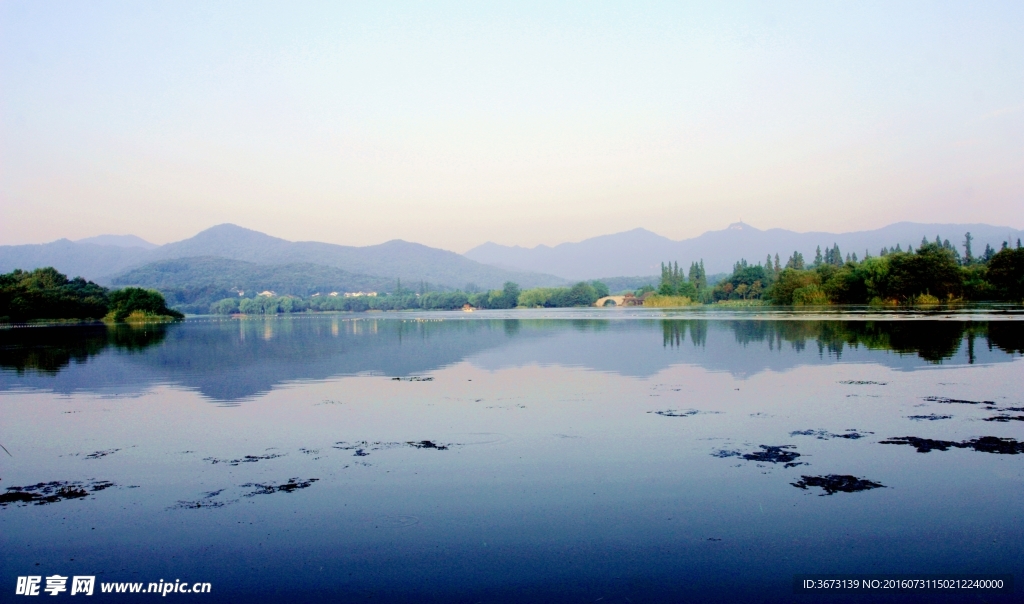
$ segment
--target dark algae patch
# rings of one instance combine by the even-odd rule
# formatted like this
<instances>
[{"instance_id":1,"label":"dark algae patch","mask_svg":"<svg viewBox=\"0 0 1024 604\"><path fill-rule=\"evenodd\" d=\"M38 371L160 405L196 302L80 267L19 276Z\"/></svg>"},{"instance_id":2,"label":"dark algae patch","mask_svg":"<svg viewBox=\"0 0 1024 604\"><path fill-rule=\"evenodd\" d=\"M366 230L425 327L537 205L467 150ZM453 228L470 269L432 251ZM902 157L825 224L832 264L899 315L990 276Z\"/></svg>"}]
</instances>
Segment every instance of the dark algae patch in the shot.
<instances>
[{"instance_id":1,"label":"dark algae patch","mask_svg":"<svg viewBox=\"0 0 1024 604\"><path fill-rule=\"evenodd\" d=\"M930 414L928 415L916 415L908 416L907 415L908 419L919 421L932 421L950 419L953 417L950 415L946 415Z\"/></svg>"},{"instance_id":2,"label":"dark algae patch","mask_svg":"<svg viewBox=\"0 0 1024 604\"><path fill-rule=\"evenodd\" d=\"M995 404L995 400L967 400L963 398L947 398L944 396L926 396L925 399L930 402L940 402L946 404Z\"/></svg>"},{"instance_id":3,"label":"dark algae patch","mask_svg":"<svg viewBox=\"0 0 1024 604\"><path fill-rule=\"evenodd\" d=\"M97 451L87 455L83 457L86 459L99 459L108 456L120 451L120 449L108 449L110 450Z\"/></svg>"},{"instance_id":4,"label":"dark algae patch","mask_svg":"<svg viewBox=\"0 0 1024 604\"><path fill-rule=\"evenodd\" d=\"M23 505L43 505L55 503L65 500L86 498L93 493L115 486L111 481L95 481L88 483L78 482L54 481L51 482L19 487L9 487L4 494L0 495L0 507L5 507L10 504Z\"/></svg>"},{"instance_id":5,"label":"dark algae patch","mask_svg":"<svg viewBox=\"0 0 1024 604\"><path fill-rule=\"evenodd\" d=\"M887 382L870 381L858 380L845 380L838 383L849 385L887 385Z\"/></svg>"},{"instance_id":6,"label":"dark algae patch","mask_svg":"<svg viewBox=\"0 0 1024 604\"><path fill-rule=\"evenodd\" d=\"M204 459L212 464L225 463L232 466L237 466L242 463L251 463L283 457L284 454L271 453L273 454L259 455L247 455L239 459L227 460L210 457Z\"/></svg>"},{"instance_id":7,"label":"dark algae patch","mask_svg":"<svg viewBox=\"0 0 1024 604\"><path fill-rule=\"evenodd\" d=\"M882 484L865 479L861 479L851 475L842 475L831 474L822 476L801 476L801 480L790 484L796 487L806 490L810 487L817 487L825 490L820 496L832 495L839 492L853 493L878 488L886 488Z\"/></svg>"},{"instance_id":8,"label":"dark algae patch","mask_svg":"<svg viewBox=\"0 0 1024 604\"><path fill-rule=\"evenodd\" d=\"M696 410L695 409L683 410L668 409L668 410L649 411L647 412L666 417L688 417L703 414L716 414L720 412L712 412Z\"/></svg>"},{"instance_id":9,"label":"dark algae patch","mask_svg":"<svg viewBox=\"0 0 1024 604\"><path fill-rule=\"evenodd\" d=\"M229 503L233 503L234 501L227 502L215 500L225 489L218 490L205 493L201 499L193 501L180 501L170 509L211 509L223 507Z\"/></svg>"},{"instance_id":10,"label":"dark algae patch","mask_svg":"<svg viewBox=\"0 0 1024 604\"><path fill-rule=\"evenodd\" d=\"M318 481L318 478L312 478L303 480L296 477L288 479L286 482L278 485L255 483L248 483L240 486L247 488L255 487L255 490L245 495L247 497L252 497L258 495L271 494L281 492L289 493L310 487L313 483Z\"/></svg>"},{"instance_id":11,"label":"dark algae patch","mask_svg":"<svg viewBox=\"0 0 1024 604\"><path fill-rule=\"evenodd\" d=\"M419 442L410 441L406 443L410 446L419 449L425 449L448 450L448 445L438 444L433 442L429 440L417 441Z\"/></svg>"},{"instance_id":12,"label":"dark algae patch","mask_svg":"<svg viewBox=\"0 0 1024 604\"><path fill-rule=\"evenodd\" d=\"M872 432L859 432L854 429L849 429L844 432L839 434L828 432L824 430L811 430L795 431L790 433L791 437L800 435L807 436L814 436L820 440L826 440L834 438L842 438L851 440L855 440L863 438L870 434L875 434Z\"/></svg>"},{"instance_id":13,"label":"dark algae patch","mask_svg":"<svg viewBox=\"0 0 1024 604\"><path fill-rule=\"evenodd\" d=\"M793 445L773 446L760 445L761 451L757 451L741 455L744 459L757 462L772 463L783 463L785 467L794 467L800 465L804 464L795 460L801 456L799 452L788 450L793 448Z\"/></svg>"},{"instance_id":14,"label":"dark algae patch","mask_svg":"<svg viewBox=\"0 0 1024 604\"><path fill-rule=\"evenodd\" d=\"M982 421L998 422L1005 423L1011 421L1024 421L1024 415L1011 416L1004 414L986 418Z\"/></svg>"},{"instance_id":15,"label":"dark algae patch","mask_svg":"<svg viewBox=\"0 0 1024 604\"><path fill-rule=\"evenodd\" d=\"M364 457L369 455L368 451L378 451L406 447L421 449L448 450L453 444L445 444L439 443L429 440L423 440L419 441L393 442L371 442L367 441L347 442L343 441L335 443L332 448L340 450L354 450L354 456Z\"/></svg>"},{"instance_id":16,"label":"dark algae patch","mask_svg":"<svg viewBox=\"0 0 1024 604\"><path fill-rule=\"evenodd\" d=\"M429 382L435 379L432 377L427 377L414 376L410 377L394 377L390 379L393 381L398 381L421 382Z\"/></svg>"},{"instance_id":17,"label":"dark algae patch","mask_svg":"<svg viewBox=\"0 0 1024 604\"><path fill-rule=\"evenodd\" d=\"M946 451L951 448L972 449L976 451L998 454L1007 454L1012 455L1024 453L1024 444L1011 438L1003 438L991 436L987 436L960 442L929 439L909 436L896 437L881 441L880 444L911 445L920 453L926 453L934 450L941 451Z\"/></svg>"}]
</instances>

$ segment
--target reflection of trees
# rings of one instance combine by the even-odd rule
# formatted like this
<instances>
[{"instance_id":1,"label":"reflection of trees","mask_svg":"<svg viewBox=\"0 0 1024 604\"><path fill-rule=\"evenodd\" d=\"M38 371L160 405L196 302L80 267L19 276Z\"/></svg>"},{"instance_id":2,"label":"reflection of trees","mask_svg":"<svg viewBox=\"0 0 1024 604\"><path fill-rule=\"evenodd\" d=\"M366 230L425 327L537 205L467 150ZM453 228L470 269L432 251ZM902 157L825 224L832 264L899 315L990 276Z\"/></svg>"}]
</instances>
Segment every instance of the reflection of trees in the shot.
<instances>
[{"instance_id":1,"label":"reflection of trees","mask_svg":"<svg viewBox=\"0 0 1024 604\"><path fill-rule=\"evenodd\" d=\"M662 320L663 336L663 346L679 347L685 339L687 328L690 333L690 340L695 347L703 347L706 342L708 330L708 321L704 320Z\"/></svg>"},{"instance_id":2,"label":"reflection of trees","mask_svg":"<svg viewBox=\"0 0 1024 604\"><path fill-rule=\"evenodd\" d=\"M1017 353L1024 354L1024 322L1012 321L1000 321L988 323L988 343L990 348L994 346L1008 353Z\"/></svg>"},{"instance_id":3,"label":"reflection of trees","mask_svg":"<svg viewBox=\"0 0 1024 604\"><path fill-rule=\"evenodd\" d=\"M888 340L886 348L901 353L917 353L921 358L934 363L950 358L958 351L970 326L968 322L950 321L892 321L872 324L873 330L871 334L873 340L881 341L884 335Z\"/></svg>"},{"instance_id":4,"label":"reflection of trees","mask_svg":"<svg viewBox=\"0 0 1024 604\"><path fill-rule=\"evenodd\" d=\"M737 342L742 345L766 342L772 350L781 348L784 341L797 350L802 350L810 343L816 344L820 354L830 353L840 357L845 347L863 347L874 350L887 350L903 354L914 354L927 361L938 363L958 353L966 338L969 358L973 363L975 338L987 336L989 348L996 347L1010 353L1018 352L1024 354L1024 322L1005 321L985 323L953 321L768 321L742 320L727 322ZM709 320L663 320L663 346L679 347L685 339L685 333L689 328L694 345L703 346Z\"/></svg>"},{"instance_id":5,"label":"reflection of trees","mask_svg":"<svg viewBox=\"0 0 1024 604\"><path fill-rule=\"evenodd\" d=\"M143 350L161 342L166 338L168 323L141 323L139 324L118 324L108 329L107 333L110 343L119 349L126 350L132 352Z\"/></svg>"},{"instance_id":6,"label":"reflection of trees","mask_svg":"<svg viewBox=\"0 0 1024 604\"><path fill-rule=\"evenodd\" d=\"M4 329L0 331L0 368L13 369L19 374L29 371L45 374L54 375L73 361L80 364L97 355L109 346L130 351L139 351L159 343L165 338L168 324L142 324L138 325L119 325L111 327L101 325L41 327Z\"/></svg>"}]
</instances>

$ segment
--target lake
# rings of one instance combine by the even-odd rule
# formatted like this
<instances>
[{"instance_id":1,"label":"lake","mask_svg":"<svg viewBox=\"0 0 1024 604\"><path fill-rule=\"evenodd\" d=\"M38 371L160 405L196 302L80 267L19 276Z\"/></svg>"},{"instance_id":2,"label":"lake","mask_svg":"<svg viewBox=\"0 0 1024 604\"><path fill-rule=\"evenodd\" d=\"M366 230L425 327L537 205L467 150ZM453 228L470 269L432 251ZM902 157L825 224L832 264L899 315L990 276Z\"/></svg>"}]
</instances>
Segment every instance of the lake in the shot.
<instances>
[{"instance_id":1,"label":"lake","mask_svg":"<svg viewBox=\"0 0 1024 604\"><path fill-rule=\"evenodd\" d=\"M599 309L460 313L382 313L190 319L178 324L140 327L37 327L0 330L0 445L0 528L0 573L7 602L22 578L96 576L94 600L130 602L158 597L101 592L100 583L210 583L209 594L168 593L168 599L211 602L630 602L1019 601L1019 592L865 590L794 593L794 579L803 575L973 575L1021 577L1024 554L1024 315L1010 312L893 313L689 312Z\"/></svg>"}]
</instances>

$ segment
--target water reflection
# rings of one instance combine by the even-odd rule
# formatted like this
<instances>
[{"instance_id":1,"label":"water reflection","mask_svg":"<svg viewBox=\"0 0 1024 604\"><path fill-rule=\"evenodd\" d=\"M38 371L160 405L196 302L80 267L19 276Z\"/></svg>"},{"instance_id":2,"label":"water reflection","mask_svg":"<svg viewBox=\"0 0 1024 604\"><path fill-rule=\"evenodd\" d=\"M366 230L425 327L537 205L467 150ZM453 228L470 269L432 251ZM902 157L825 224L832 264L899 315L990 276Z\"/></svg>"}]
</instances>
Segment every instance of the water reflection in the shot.
<instances>
[{"instance_id":1,"label":"water reflection","mask_svg":"<svg viewBox=\"0 0 1024 604\"><path fill-rule=\"evenodd\" d=\"M514 318L515 312L512 318L445 319L429 315L398 315L378 319L340 315L192 321L172 325L59 327L0 330L0 390L38 388L61 392L139 392L156 384L171 384L193 389L218 402L234 403L257 396L285 383L367 373L400 376L426 373L463 361L491 370L532 364L574 366L632 376L650 376L670 366L684 364L725 371L739 377L834 361L874 363L905 370L937 363L967 364L1005 362L1024 352L1024 321L902 320L830 320L678 319Z\"/></svg>"},{"instance_id":2,"label":"water reflection","mask_svg":"<svg viewBox=\"0 0 1024 604\"><path fill-rule=\"evenodd\" d=\"M99 325L6 329L0 330L0 368L13 370L19 375L29 372L54 375L72 363L83 364L109 347L132 352L138 352L161 343L166 336L168 326L164 324L114 325L113 326Z\"/></svg>"},{"instance_id":3,"label":"water reflection","mask_svg":"<svg viewBox=\"0 0 1024 604\"><path fill-rule=\"evenodd\" d=\"M935 363L953 358L966 343L968 354L968 363L975 361L974 347L976 338L987 338L989 349L994 347L1009 353L1021 353L1024 340L1024 323L1011 321L985 322L945 321L780 321L736 320L728 322L738 344L766 343L771 350L779 349L787 342L794 350L803 351L809 343L816 345L819 354L827 353L840 358L845 349L863 347L869 350L882 350L905 354L914 354L924 360ZM680 347L686 340L686 331L690 333L690 342L695 346L704 346L707 339L708 320L662 320L663 346Z\"/></svg>"}]
</instances>

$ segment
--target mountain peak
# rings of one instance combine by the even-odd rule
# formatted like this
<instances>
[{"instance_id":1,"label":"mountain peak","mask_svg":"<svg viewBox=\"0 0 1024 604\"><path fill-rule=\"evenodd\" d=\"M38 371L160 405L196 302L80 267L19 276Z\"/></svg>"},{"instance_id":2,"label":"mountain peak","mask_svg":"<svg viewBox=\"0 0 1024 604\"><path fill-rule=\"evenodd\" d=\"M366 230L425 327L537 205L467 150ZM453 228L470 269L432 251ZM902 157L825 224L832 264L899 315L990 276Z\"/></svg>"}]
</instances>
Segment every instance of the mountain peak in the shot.
<instances>
[{"instance_id":1,"label":"mountain peak","mask_svg":"<svg viewBox=\"0 0 1024 604\"><path fill-rule=\"evenodd\" d=\"M122 235L105 234L77 240L75 243L81 243L129 248L136 247L146 249L154 249L158 246L132 234Z\"/></svg>"}]
</instances>

